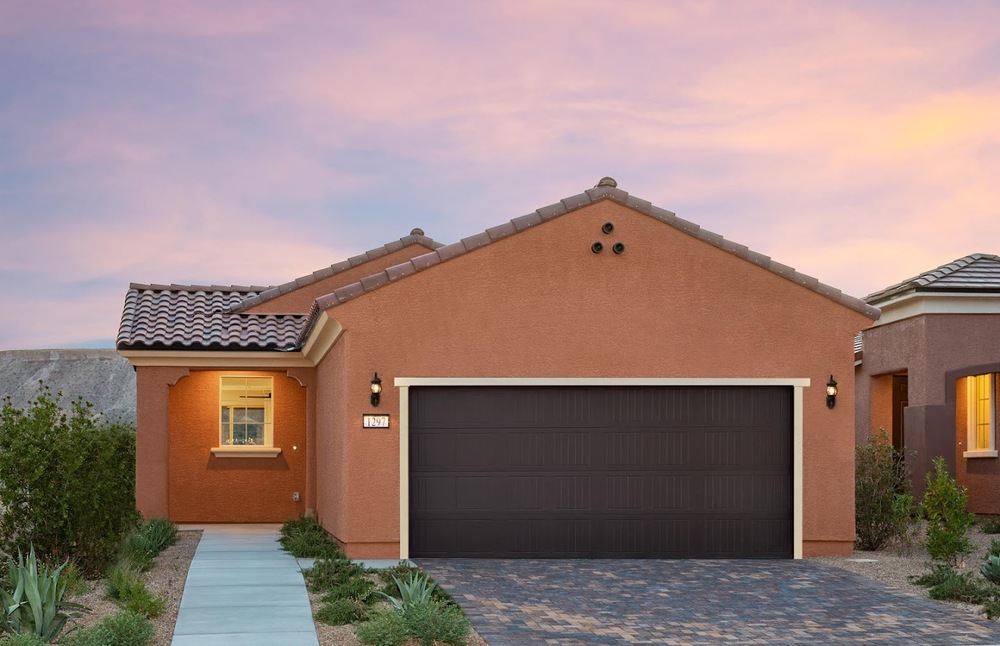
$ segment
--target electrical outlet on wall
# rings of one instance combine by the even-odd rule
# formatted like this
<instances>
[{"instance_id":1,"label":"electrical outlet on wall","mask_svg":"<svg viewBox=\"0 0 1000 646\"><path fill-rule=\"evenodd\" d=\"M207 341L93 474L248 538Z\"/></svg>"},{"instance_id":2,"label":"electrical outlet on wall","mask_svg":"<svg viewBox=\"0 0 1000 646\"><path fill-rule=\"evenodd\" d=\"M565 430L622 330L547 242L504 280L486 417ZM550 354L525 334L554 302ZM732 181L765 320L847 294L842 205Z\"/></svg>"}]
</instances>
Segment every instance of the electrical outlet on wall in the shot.
<instances>
[{"instance_id":1,"label":"electrical outlet on wall","mask_svg":"<svg viewBox=\"0 0 1000 646\"><path fill-rule=\"evenodd\" d=\"M292 497L292 501L295 502L299 502L300 500L300 493L296 491L297 492L293 492Z\"/></svg>"}]
</instances>

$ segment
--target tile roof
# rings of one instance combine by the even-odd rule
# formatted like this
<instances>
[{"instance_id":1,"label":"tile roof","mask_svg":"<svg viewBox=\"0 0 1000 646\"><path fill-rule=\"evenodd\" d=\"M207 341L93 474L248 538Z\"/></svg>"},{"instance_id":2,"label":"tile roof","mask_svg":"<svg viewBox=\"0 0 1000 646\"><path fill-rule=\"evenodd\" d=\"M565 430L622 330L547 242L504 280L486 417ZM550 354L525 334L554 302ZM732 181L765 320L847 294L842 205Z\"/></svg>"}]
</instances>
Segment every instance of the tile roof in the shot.
<instances>
[{"instance_id":1,"label":"tile roof","mask_svg":"<svg viewBox=\"0 0 1000 646\"><path fill-rule=\"evenodd\" d=\"M702 228L646 201L617 188L617 183L611 178L604 178L593 188L550 205L449 245L443 246L430 253L422 255L346 286L316 300L316 309L327 309L409 275L423 270L547 221L604 200L610 200L661 221L689 235L748 261L873 319L880 317L880 311L860 299L844 294L840 291L796 270Z\"/></svg>"},{"instance_id":2,"label":"tile roof","mask_svg":"<svg viewBox=\"0 0 1000 646\"><path fill-rule=\"evenodd\" d=\"M343 261L321 269L278 286L263 289L231 308L232 312L241 312L315 282L325 279L362 264L397 251L414 244L419 244L430 249L438 249L444 245L424 235L420 229L414 229L411 234Z\"/></svg>"},{"instance_id":3,"label":"tile roof","mask_svg":"<svg viewBox=\"0 0 1000 646\"><path fill-rule=\"evenodd\" d=\"M895 296L909 292L932 292L936 291L955 292L989 292L1000 293L1000 256L990 254L976 253L961 258L871 294L863 299L870 304L883 302Z\"/></svg>"},{"instance_id":4,"label":"tile roof","mask_svg":"<svg viewBox=\"0 0 1000 646\"><path fill-rule=\"evenodd\" d=\"M282 350L296 347L308 321L306 315L271 315L232 313L227 310L268 288L243 286L147 285L132 283L127 294L117 341L117 349L266 350Z\"/></svg>"}]
</instances>

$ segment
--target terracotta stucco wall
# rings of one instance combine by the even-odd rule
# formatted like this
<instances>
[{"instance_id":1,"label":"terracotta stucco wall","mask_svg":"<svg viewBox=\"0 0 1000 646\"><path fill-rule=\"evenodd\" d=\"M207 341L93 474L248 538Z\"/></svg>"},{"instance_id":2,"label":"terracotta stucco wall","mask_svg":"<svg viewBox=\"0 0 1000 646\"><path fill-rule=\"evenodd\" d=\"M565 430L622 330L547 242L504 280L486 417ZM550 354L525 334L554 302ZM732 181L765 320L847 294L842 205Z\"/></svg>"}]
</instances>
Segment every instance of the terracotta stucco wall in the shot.
<instances>
[{"instance_id":1,"label":"terracotta stucco wall","mask_svg":"<svg viewBox=\"0 0 1000 646\"><path fill-rule=\"evenodd\" d=\"M170 387L189 374L188 368L168 367L140 367L136 369L137 389L136 450L136 500L137 508L145 518L167 518L169 514L168 499L169 465L169 443L168 438L169 420L167 415Z\"/></svg>"},{"instance_id":2,"label":"terracotta stucco wall","mask_svg":"<svg viewBox=\"0 0 1000 646\"><path fill-rule=\"evenodd\" d=\"M853 541L854 375L852 337L871 320L812 291L620 205L605 201L553 220L327 310L344 328L345 357L333 355L324 361L344 364L344 400L318 432L344 438L343 453L327 455L321 439L319 462L344 474L342 488L320 494L320 517L352 556L393 557L399 553L398 390L392 386L393 377L805 377L813 380L804 400L804 530L806 554L848 552ZM367 386L376 369L385 385L380 411L392 413L391 430L361 429L361 414L370 411ZM826 408L824 386L832 372L841 386L836 409ZM610 246L619 240L627 246L624 255L611 254ZM599 230L606 220L616 225L610 237ZM591 243L603 241L605 253L592 254Z\"/></svg>"},{"instance_id":3,"label":"terracotta stucco wall","mask_svg":"<svg viewBox=\"0 0 1000 646\"><path fill-rule=\"evenodd\" d=\"M307 313L316 298L328 294L341 287L358 281L362 278L375 274L387 268L404 262L414 257L427 253L432 250L420 244L412 244L381 257L366 262L331 276L309 284L248 309L247 311L257 313Z\"/></svg>"},{"instance_id":4,"label":"terracotta stucco wall","mask_svg":"<svg viewBox=\"0 0 1000 646\"><path fill-rule=\"evenodd\" d=\"M280 522L304 514L306 501L293 502L292 493L298 491L301 497L306 493L306 430L307 424L306 389L283 372L193 371L169 389L169 517L178 522ZM274 458L222 458L213 456L211 449L219 445L219 378L224 375L273 376L273 403L274 446L282 448L281 454Z\"/></svg>"},{"instance_id":5,"label":"terracotta stucco wall","mask_svg":"<svg viewBox=\"0 0 1000 646\"><path fill-rule=\"evenodd\" d=\"M959 482L970 489L970 510L986 512L995 507L1000 514L1000 502L988 502L1000 488L1000 460L984 458L964 458L965 442L965 427L956 423L956 402L948 392L954 392L955 380L947 374L987 364L1000 364L1000 346L995 342L1000 336L1000 316L984 314L932 314L918 316L875 327L864 332L864 358L857 374L858 400L870 400L869 406L857 409L858 440L866 439L862 429L876 430L880 407L891 404L891 389L879 396L875 383L879 376L904 371L908 374L908 405L904 412L907 460L913 474L915 494L922 496L926 474L935 456L943 456Z\"/></svg>"}]
</instances>

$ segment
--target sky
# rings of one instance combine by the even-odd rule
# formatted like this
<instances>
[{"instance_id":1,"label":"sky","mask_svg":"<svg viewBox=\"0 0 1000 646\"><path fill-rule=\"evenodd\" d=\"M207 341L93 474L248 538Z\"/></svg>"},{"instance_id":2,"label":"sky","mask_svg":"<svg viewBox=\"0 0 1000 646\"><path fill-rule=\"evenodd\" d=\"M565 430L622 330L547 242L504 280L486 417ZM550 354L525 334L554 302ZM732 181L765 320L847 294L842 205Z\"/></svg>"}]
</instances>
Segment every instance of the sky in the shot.
<instances>
[{"instance_id":1,"label":"sky","mask_svg":"<svg viewBox=\"0 0 1000 646\"><path fill-rule=\"evenodd\" d=\"M3 0L0 4L0 349L112 347L129 282L277 285L421 229L446 244L583 191L605 176L615 177L620 188L858 297L971 253L1000 253L1000 5L997 1L735 1L703 2L552 0L455 1L185 0L152 3L129 0Z\"/></svg>"}]
</instances>

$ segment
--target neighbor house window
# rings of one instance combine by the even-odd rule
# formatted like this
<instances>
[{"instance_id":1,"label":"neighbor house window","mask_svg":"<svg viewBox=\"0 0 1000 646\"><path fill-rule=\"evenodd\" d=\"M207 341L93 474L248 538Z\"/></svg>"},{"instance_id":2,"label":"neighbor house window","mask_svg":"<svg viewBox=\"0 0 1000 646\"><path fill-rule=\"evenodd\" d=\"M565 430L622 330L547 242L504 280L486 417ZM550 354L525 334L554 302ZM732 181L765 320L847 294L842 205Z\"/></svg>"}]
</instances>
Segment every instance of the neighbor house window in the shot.
<instances>
[{"instance_id":1,"label":"neighbor house window","mask_svg":"<svg viewBox=\"0 0 1000 646\"><path fill-rule=\"evenodd\" d=\"M968 420L967 424L968 436L968 450L965 454L966 457L997 457L995 442L995 396L994 374L985 374L966 377Z\"/></svg>"},{"instance_id":2,"label":"neighbor house window","mask_svg":"<svg viewBox=\"0 0 1000 646\"><path fill-rule=\"evenodd\" d=\"M254 446L269 447L273 445L273 382L271 377L227 377L220 377L220 446Z\"/></svg>"}]
</instances>

